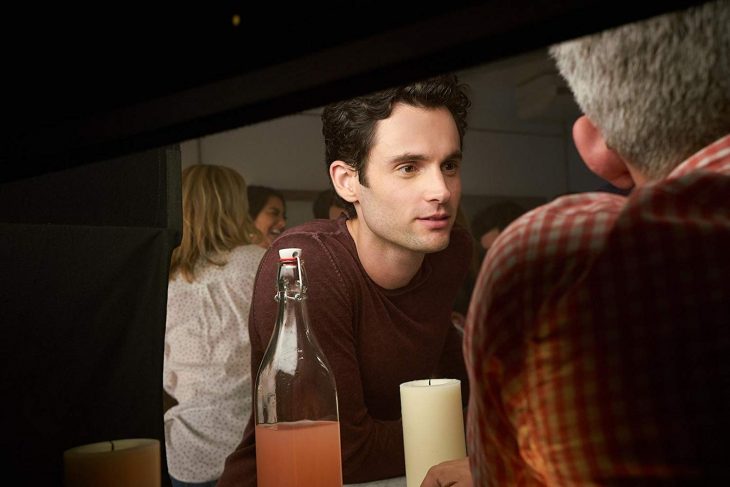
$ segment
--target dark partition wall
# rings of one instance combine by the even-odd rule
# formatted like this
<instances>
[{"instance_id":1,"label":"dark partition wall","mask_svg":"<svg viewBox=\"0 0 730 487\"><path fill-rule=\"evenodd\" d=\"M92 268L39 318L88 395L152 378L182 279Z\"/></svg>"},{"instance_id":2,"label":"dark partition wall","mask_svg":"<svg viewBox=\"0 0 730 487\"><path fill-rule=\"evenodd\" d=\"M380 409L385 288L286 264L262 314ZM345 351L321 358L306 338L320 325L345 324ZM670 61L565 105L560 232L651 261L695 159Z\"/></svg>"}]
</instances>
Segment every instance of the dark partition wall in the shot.
<instances>
[{"instance_id":1,"label":"dark partition wall","mask_svg":"<svg viewBox=\"0 0 730 487\"><path fill-rule=\"evenodd\" d=\"M428 4L372 0L341 2L251 2L241 0L169 2L127 0L123 2L78 3L46 2L40 10L35 2L9 2L5 17L12 20L0 31L0 37L9 46L22 45L22 49L7 49L2 59L5 75L0 96L6 126L0 132L0 164L13 165L13 171L0 171L0 182L35 175L199 137L286 115L359 94L448 71L459 70L538 49L558 41L704 2L700 0L666 0L654 2L587 0L452 0ZM90 43L104 46L103 56L89 48Z\"/></svg>"},{"instance_id":2,"label":"dark partition wall","mask_svg":"<svg viewBox=\"0 0 730 487\"><path fill-rule=\"evenodd\" d=\"M3 331L0 349L0 385L3 397L0 418L0 448L11 471L4 469L4 478L21 479L21 486L61 486L63 473L62 452L71 446L119 438L148 437L159 439L164 449L161 384L169 256L179 241L181 226L180 159L178 146L159 149L0 186L0 313Z\"/></svg>"}]
</instances>

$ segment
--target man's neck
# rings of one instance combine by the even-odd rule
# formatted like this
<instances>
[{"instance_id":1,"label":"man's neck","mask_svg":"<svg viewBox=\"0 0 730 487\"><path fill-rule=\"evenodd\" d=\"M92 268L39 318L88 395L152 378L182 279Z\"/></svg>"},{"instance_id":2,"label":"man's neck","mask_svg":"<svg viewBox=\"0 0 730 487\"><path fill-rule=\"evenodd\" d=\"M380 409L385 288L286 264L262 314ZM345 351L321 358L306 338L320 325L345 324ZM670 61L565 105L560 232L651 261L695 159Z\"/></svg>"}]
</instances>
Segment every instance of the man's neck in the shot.
<instances>
[{"instance_id":1,"label":"man's neck","mask_svg":"<svg viewBox=\"0 0 730 487\"><path fill-rule=\"evenodd\" d=\"M387 289L396 289L406 286L418 272L423 262L424 254L390 244L379 239L373 238L372 234L361 230L358 218L347 220L347 228L355 243L361 264L370 278L381 287Z\"/></svg>"},{"instance_id":2,"label":"man's neck","mask_svg":"<svg viewBox=\"0 0 730 487\"><path fill-rule=\"evenodd\" d=\"M626 162L626 167L634 183L634 187L640 187L647 183L649 179L640 171L632 163Z\"/></svg>"}]
</instances>

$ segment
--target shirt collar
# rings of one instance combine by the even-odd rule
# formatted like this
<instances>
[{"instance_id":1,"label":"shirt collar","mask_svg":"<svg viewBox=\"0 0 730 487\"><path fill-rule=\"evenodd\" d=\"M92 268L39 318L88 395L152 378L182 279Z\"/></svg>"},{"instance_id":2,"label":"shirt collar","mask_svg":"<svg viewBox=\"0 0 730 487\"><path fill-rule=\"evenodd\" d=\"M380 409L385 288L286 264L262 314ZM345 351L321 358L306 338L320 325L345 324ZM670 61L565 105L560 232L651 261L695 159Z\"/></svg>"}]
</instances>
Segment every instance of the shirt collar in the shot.
<instances>
[{"instance_id":1,"label":"shirt collar","mask_svg":"<svg viewBox=\"0 0 730 487\"><path fill-rule=\"evenodd\" d=\"M730 172L730 133L707 146L684 161L680 164L669 174L668 178L675 178L683 176L693 171L700 169L704 171L717 172Z\"/></svg>"}]
</instances>

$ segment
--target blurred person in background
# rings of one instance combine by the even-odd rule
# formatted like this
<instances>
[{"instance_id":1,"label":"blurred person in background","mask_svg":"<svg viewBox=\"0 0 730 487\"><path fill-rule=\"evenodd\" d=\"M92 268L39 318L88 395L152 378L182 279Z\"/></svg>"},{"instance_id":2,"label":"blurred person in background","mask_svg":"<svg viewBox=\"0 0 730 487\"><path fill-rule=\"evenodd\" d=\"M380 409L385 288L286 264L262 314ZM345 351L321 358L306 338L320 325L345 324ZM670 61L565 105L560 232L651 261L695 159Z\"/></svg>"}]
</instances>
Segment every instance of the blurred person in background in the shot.
<instances>
[{"instance_id":1,"label":"blurred person in background","mask_svg":"<svg viewBox=\"0 0 730 487\"><path fill-rule=\"evenodd\" d=\"M283 195L278 191L270 187L254 185L248 186L248 203L249 213L256 227L264 237L260 244L263 248L268 248L275 239L282 233L286 226L286 204Z\"/></svg>"},{"instance_id":2,"label":"blurred person in background","mask_svg":"<svg viewBox=\"0 0 730 487\"><path fill-rule=\"evenodd\" d=\"M337 219L342 213L346 213L345 207L339 200L335 191L330 188L319 193L313 204L313 212L314 218L327 219Z\"/></svg>"},{"instance_id":3,"label":"blurred person in background","mask_svg":"<svg viewBox=\"0 0 730 487\"><path fill-rule=\"evenodd\" d=\"M511 201L504 201L492 204L479 211L474 217L471 224L472 232L476 239L480 250L480 262L483 260L484 256L502 231L527 210L520 205Z\"/></svg>"}]
</instances>

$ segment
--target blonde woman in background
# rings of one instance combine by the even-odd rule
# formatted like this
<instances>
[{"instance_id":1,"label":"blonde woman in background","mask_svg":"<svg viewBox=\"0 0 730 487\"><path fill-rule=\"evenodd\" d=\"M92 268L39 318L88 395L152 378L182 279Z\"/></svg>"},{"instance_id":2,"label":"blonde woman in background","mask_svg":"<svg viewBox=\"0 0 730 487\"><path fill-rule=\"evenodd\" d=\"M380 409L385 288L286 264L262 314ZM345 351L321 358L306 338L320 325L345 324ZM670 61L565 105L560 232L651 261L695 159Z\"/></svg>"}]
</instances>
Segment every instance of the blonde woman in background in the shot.
<instances>
[{"instance_id":1,"label":"blonde woman in background","mask_svg":"<svg viewBox=\"0 0 730 487\"><path fill-rule=\"evenodd\" d=\"M178 403L165 412L164 419L168 469L173 487L194 486L214 486L222 472L225 460L239 442L251 410L250 344L248 337L248 317L254 279L259 262L265 251L259 244L263 238L248 214L247 188L244 178L233 169L212 165L195 165L185 169L182 174L183 208L183 230L182 243L172 254L168 294L163 383L164 391Z\"/></svg>"}]
</instances>

